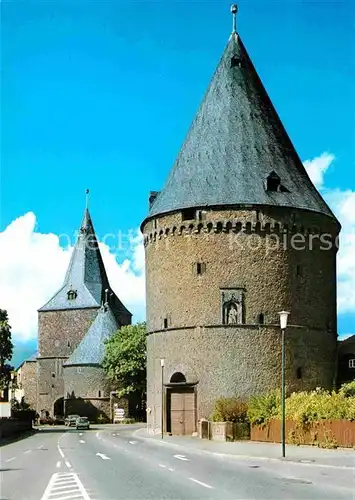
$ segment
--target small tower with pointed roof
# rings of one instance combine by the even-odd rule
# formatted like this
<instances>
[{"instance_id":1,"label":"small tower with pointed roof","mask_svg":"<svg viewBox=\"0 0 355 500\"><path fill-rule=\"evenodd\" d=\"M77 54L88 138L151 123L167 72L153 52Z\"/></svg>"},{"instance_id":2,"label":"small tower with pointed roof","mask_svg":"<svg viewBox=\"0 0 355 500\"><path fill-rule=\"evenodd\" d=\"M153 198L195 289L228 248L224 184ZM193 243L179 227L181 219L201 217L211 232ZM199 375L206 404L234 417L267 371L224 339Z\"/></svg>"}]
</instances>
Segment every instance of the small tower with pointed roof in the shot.
<instances>
[{"instance_id":1,"label":"small tower with pointed roof","mask_svg":"<svg viewBox=\"0 0 355 500\"><path fill-rule=\"evenodd\" d=\"M38 310L39 347L37 373L38 372L37 412L41 415L64 415L64 407L65 391L63 373L63 365L78 347L89 332L92 325L97 324L100 309L105 302L110 309L110 315L115 323L115 329L131 323L131 314L111 289L88 208L86 205L78 236L62 286L46 304ZM101 337L107 334L106 330L97 337L96 341L100 343ZM101 344L95 345L95 349L102 349ZM92 382L92 389L96 390L96 386Z\"/></svg>"},{"instance_id":2,"label":"small tower with pointed roof","mask_svg":"<svg viewBox=\"0 0 355 500\"><path fill-rule=\"evenodd\" d=\"M190 434L196 431L197 420L209 417L216 400L223 396L247 397L281 387L281 347L278 312L285 309L291 311L286 338L286 383L289 390L311 389L317 386L332 387L335 371L337 330L336 317L336 239L340 230L340 224L312 183L257 73L236 29L237 7L232 7L233 30L218 66L162 191L151 193L149 212L141 227L144 235L146 258L147 318L147 387L148 425L155 432L161 428L162 374L160 360L164 359L163 399L164 403L164 430L176 434Z\"/></svg>"}]
</instances>

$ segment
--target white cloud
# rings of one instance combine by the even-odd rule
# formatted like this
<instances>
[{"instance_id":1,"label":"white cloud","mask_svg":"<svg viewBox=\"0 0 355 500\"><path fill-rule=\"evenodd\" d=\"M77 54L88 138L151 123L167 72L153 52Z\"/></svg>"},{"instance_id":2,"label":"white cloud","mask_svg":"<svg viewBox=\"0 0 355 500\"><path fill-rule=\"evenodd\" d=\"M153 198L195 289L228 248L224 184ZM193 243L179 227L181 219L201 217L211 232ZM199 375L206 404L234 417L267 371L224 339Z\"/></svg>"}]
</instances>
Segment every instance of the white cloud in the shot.
<instances>
[{"instance_id":1,"label":"white cloud","mask_svg":"<svg viewBox=\"0 0 355 500\"><path fill-rule=\"evenodd\" d=\"M325 152L321 155L311 160L307 160L303 163L312 181L319 190L323 187L324 177L325 174L332 162L334 161L335 157L334 155L327 152Z\"/></svg>"},{"instance_id":2,"label":"white cloud","mask_svg":"<svg viewBox=\"0 0 355 500\"><path fill-rule=\"evenodd\" d=\"M321 156L304 162L304 164L310 177L320 190L323 196L339 220L342 226L340 237L340 247L337 258L338 288L338 313L355 313L355 191L350 190L330 189L324 186L324 175L334 159L334 155L325 152Z\"/></svg>"},{"instance_id":3,"label":"white cloud","mask_svg":"<svg viewBox=\"0 0 355 500\"><path fill-rule=\"evenodd\" d=\"M46 303L62 284L72 251L72 247L64 249L60 246L58 236L54 234L42 234L36 230L36 217L34 213L30 212L13 221L0 235L0 308L8 310L14 340L26 341L37 337L37 309ZM134 315L134 320L143 320L145 315L144 250L138 230L131 242L130 258L119 264L107 245L101 243L100 247L112 288Z\"/></svg>"}]
</instances>

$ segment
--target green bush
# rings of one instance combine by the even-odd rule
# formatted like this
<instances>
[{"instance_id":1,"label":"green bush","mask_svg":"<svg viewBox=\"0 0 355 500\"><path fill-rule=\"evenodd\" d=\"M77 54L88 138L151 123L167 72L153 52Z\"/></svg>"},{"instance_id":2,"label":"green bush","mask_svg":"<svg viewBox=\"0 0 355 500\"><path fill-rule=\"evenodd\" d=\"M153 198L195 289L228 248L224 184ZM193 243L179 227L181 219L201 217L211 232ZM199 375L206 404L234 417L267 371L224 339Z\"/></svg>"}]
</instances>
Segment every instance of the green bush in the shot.
<instances>
[{"instance_id":1,"label":"green bush","mask_svg":"<svg viewBox=\"0 0 355 500\"><path fill-rule=\"evenodd\" d=\"M247 402L236 397L226 398L228 397L220 397L215 403L214 409L209 419L214 422L236 422L243 423L248 421L247 413L248 407Z\"/></svg>"},{"instance_id":2,"label":"green bush","mask_svg":"<svg viewBox=\"0 0 355 500\"><path fill-rule=\"evenodd\" d=\"M302 425L306 425L309 423L324 420L338 420L342 419L355 420L355 381L342 386L338 392L334 391L329 391L319 388L313 391L293 393L286 399L285 404L286 419L295 421ZM276 418L281 419L281 399L279 391L274 391L264 395L251 397L248 402L248 418L252 424L260 425L266 423L271 419Z\"/></svg>"},{"instance_id":3,"label":"green bush","mask_svg":"<svg viewBox=\"0 0 355 500\"><path fill-rule=\"evenodd\" d=\"M260 425L265 423L269 420L273 418L278 418L279 410L281 406L281 396L280 391L273 391L269 393L264 395L256 396L251 397L248 402L248 411L247 413L250 423Z\"/></svg>"},{"instance_id":4,"label":"green bush","mask_svg":"<svg viewBox=\"0 0 355 500\"><path fill-rule=\"evenodd\" d=\"M355 379L354 381L347 383L343 384L340 389L339 392L341 394L346 398L355 396Z\"/></svg>"},{"instance_id":5,"label":"green bush","mask_svg":"<svg viewBox=\"0 0 355 500\"><path fill-rule=\"evenodd\" d=\"M286 400L286 418L290 420L296 421L301 424L305 424L326 419L330 420L341 419L347 419L349 416L349 408L348 399L343 396L339 393L327 391L323 389L318 389L314 391L306 392L292 393ZM279 411L279 417L281 417L281 411Z\"/></svg>"}]
</instances>

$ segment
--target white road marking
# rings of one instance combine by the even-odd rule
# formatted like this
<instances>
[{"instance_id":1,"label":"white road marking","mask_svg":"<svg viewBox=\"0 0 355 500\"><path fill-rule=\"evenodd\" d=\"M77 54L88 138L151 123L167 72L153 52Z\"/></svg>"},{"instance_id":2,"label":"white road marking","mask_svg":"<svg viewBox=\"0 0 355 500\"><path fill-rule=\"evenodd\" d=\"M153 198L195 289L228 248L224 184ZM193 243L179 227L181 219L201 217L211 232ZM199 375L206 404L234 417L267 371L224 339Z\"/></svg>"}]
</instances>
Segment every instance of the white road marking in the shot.
<instances>
[{"instance_id":1,"label":"white road marking","mask_svg":"<svg viewBox=\"0 0 355 500\"><path fill-rule=\"evenodd\" d=\"M174 469L173 468L169 468L169 471L174 472Z\"/></svg>"},{"instance_id":2,"label":"white road marking","mask_svg":"<svg viewBox=\"0 0 355 500\"><path fill-rule=\"evenodd\" d=\"M130 442L128 443L133 445L137 443L137 441L128 441Z\"/></svg>"},{"instance_id":3,"label":"white road marking","mask_svg":"<svg viewBox=\"0 0 355 500\"><path fill-rule=\"evenodd\" d=\"M12 457L8 459L7 458L6 462L10 462L16 459L16 457Z\"/></svg>"},{"instance_id":4,"label":"white road marking","mask_svg":"<svg viewBox=\"0 0 355 500\"><path fill-rule=\"evenodd\" d=\"M189 461L188 457L187 459L185 455L181 455L177 454L172 457L179 459L180 460L186 461Z\"/></svg>"},{"instance_id":5,"label":"white road marking","mask_svg":"<svg viewBox=\"0 0 355 500\"><path fill-rule=\"evenodd\" d=\"M99 432L97 432L96 435L96 437L99 437Z\"/></svg>"},{"instance_id":6,"label":"white road marking","mask_svg":"<svg viewBox=\"0 0 355 500\"><path fill-rule=\"evenodd\" d=\"M117 434L113 433L112 432L112 436L115 436Z\"/></svg>"},{"instance_id":7,"label":"white road marking","mask_svg":"<svg viewBox=\"0 0 355 500\"><path fill-rule=\"evenodd\" d=\"M73 473L59 474L61 473L55 473L51 478L41 499L42 500L69 500L73 499L80 500L91 500L83 485L77 475Z\"/></svg>"},{"instance_id":8,"label":"white road marking","mask_svg":"<svg viewBox=\"0 0 355 500\"><path fill-rule=\"evenodd\" d=\"M166 468L166 466L162 464L159 464L159 467L164 468Z\"/></svg>"},{"instance_id":9,"label":"white road marking","mask_svg":"<svg viewBox=\"0 0 355 500\"><path fill-rule=\"evenodd\" d=\"M52 488L52 491L55 492L53 491L57 492L52 494L58 495L56 494L62 494L62 492L60 490L58 493L58 490L68 489L68 487L72 487L76 486L76 482L75 481L71 481L69 485L69 483L63 484L64 483L59 483L61 484L60 486L56 486ZM64 492L67 493L69 493L69 491Z\"/></svg>"},{"instance_id":10,"label":"white road marking","mask_svg":"<svg viewBox=\"0 0 355 500\"><path fill-rule=\"evenodd\" d=\"M111 459L104 454L100 453L96 453L96 456L98 456L104 460L109 460Z\"/></svg>"},{"instance_id":11,"label":"white road marking","mask_svg":"<svg viewBox=\"0 0 355 500\"><path fill-rule=\"evenodd\" d=\"M82 436L83 434L84 433L79 433L79 436Z\"/></svg>"},{"instance_id":12,"label":"white road marking","mask_svg":"<svg viewBox=\"0 0 355 500\"><path fill-rule=\"evenodd\" d=\"M204 487L209 489L213 489L213 487L205 483L193 478L188 478L192 481Z\"/></svg>"},{"instance_id":13,"label":"white road marking","mask_svg":"<svg viewBox=\"0 0 355 500\"><path fill-rule=\"evenodd\" d=\"M28 454L32 452L32 450L28 450L23 453L24 454Z\"/></svg>"},{"instance_id":14,"label":"white road marking","mask_svg":"<svg viewBox=\"0 0 355 500\"><path fill-rule=\"evenodd\" d=\"M85 443L85 441L83 440L79 440L80 443Z\"/></svg>"},{"instance_id":15,"label":"white road marking","mask_svg":"<svg viewBox=\"0 0 355 500\"><path fill-rule=\"evenodd\" d=\"M59 445L58 443L57 447L60 454L62 458L64 458L64 454Z\"/></svg>"},{"instance_id":16,"label":"white road marking","mask_svg":"<svg viewBox=\"0 0 355 500\"><path fill-rule=\"evenodd\" d=\"M71 468L71 464L67 461L65 461L65 465L69 468Z\"/></svg>"},{"instance_id":17,"label":"white road marking","mask_svg":"<svg viewBox=\"0 0 355 500\"><path fill-rule=\"evenodd\" d=\"M59 468L61 467L61 461L59 461L56 463L56 467Z\"/></svg>"}]
</instances>

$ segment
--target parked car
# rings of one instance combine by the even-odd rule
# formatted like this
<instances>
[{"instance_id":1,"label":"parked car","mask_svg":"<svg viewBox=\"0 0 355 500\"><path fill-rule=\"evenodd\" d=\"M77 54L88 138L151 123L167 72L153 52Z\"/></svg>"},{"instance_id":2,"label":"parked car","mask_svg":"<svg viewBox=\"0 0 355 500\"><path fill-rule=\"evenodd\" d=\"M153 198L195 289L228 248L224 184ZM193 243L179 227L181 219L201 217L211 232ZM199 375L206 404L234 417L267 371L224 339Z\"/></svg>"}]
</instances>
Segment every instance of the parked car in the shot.
<instances>
[{"instance_id":1,"label":"parked car","mask_svg":"<svg viewBox=\"0 0 355 500\"><path fill-rule=\"evenodd\" d=\"M65 425L69 427L73 426L73 428L76 424L76 422L79 417L79 415L69 415L65 420Z\"/></svg>"},{"instance_id":2,"label":"parked car","mask_svg":"<svg viewBox=\"0 0 355 500\"><path fill-rule=\"evenodd\" d=\"M76 429L85 429L89 430L90 426L89 419L86 417L79 417L76 421Z\"/></svg>"}]
</instances>

